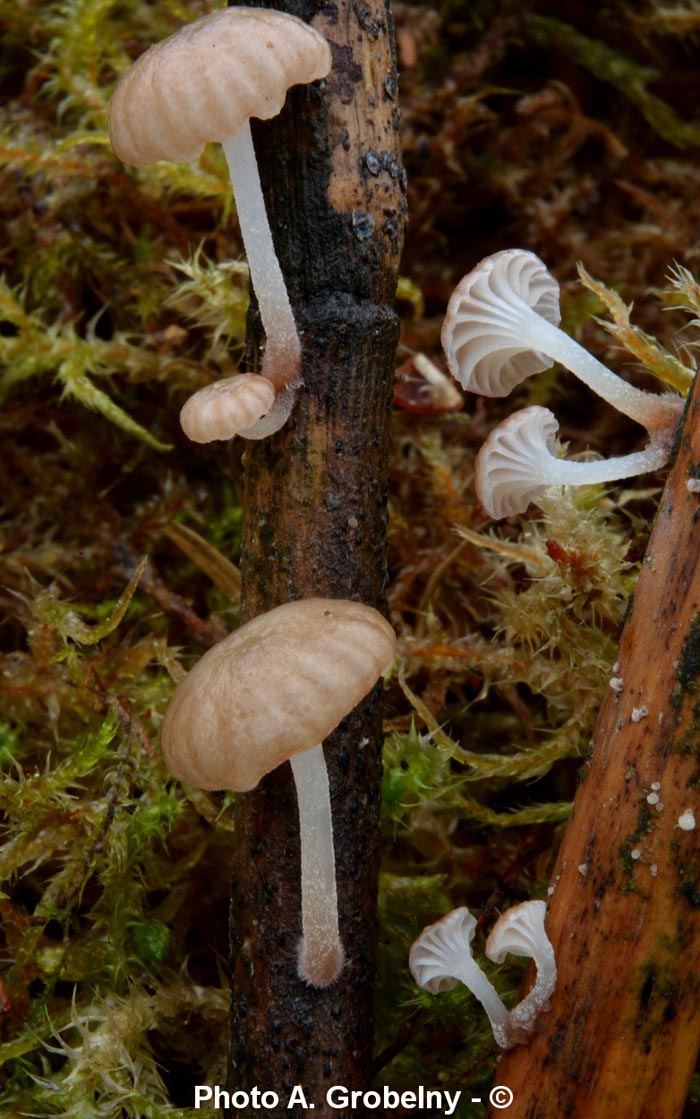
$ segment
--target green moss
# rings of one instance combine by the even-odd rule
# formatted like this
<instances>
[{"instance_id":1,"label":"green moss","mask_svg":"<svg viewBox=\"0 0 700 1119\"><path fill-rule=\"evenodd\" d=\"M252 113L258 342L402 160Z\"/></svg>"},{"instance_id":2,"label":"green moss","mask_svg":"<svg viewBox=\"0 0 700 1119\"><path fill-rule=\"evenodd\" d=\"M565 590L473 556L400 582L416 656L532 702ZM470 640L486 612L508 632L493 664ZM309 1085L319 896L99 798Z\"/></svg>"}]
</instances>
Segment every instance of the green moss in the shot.
<instances>
[{"instance_id":1,"label":"green moss","mask_svg":"<svg viewBox=\"0 0 700 1119\"><path fill-rule=\"evenodd\" d=\"M651 127L666 140L680 148L700 145L700 122L682 119L672 106L650 91L649 86L660 78L659 70L642 64L599 40L593 39L571 25L549 17L537 16L527 22L528 35L539 45L557 48L578 64L586 68L599 79L612 85L637 106Z\"/></svg>"},{"instance_id":2,"label":"green moss","mask_svg":"<svg viewBox=\"0 0 700 1119\"><path fill-rule=\"evenodd\" d=\"M224 162L214 147L193 164L124 168L108 149L106 109L114 84L140 50L206 10L199 0L3 4L0 200L3 230L0 326L2 549L0 553L0 806L3 822L0 882L5 988L12 1007L3 1013L1 1113L167 1119L189 1115L193 1083L224 1083L228 995L219 962L225 958L231 834L230 800L179 786L166 773L157 747L164 711L181 672L236 621L236 573L217 564L206 546L237 562L242 525L237 450L189 447L180 434L177 412L190 391L239 369L247 305L246 277ZM579 491L517 521L488 526L473 494L473 457L503 406L473 399L463 414L395 417L387 603L401 639L402 673L387 684L378 1046L396 1045L380 1075L389 1085L458 1084L484 1096L497 1057L487 1024L464 989L433 998L413 986L406 967L408 947L421 928L457 903L480 910L543 894L610 672L654 506L653 488ZM564 282L564 322L601 353L605 337L590 317L601 305L574 280L577 259L606 281L614 338L635 360L682 387L689 380L680 350L700 310L700 286L681 262L663 291L668 265L693 243L697 175L680 150L671 161L658 146L658 134L677 146L696 142L696 123L684 115L695 81L689 55L675 55L659 99L646 36L658 34L664 12L630 13L625 52L607 43L605 13L587 8L585 33L523 6L407 4L396 13L418 49L416 64L402 67L404 142L414 216L397 295L406 320L400 360L418 350L440 365L439 324L449 290L477 256L515 242L540 252ZM629 433L552 371L523 388L521 401L565 408L570 452L631 446ZM679 669L677 701L694 696L699 644L695 625ZM517 964L492 974L507 999L514 997L521 970ZM199 549L185 553L167 528L175 522L198 535ZM663 314L649 287L690 317L688 333L678 336L678 313ZM642 806L637 829L623 844L623 861L650 826ZM561 58L577 63L576 87L562 85ZM690 906L697 905L695 877L678 879ZM635 304L635 326L613 289Z\"/></svg>"}]
</instances>

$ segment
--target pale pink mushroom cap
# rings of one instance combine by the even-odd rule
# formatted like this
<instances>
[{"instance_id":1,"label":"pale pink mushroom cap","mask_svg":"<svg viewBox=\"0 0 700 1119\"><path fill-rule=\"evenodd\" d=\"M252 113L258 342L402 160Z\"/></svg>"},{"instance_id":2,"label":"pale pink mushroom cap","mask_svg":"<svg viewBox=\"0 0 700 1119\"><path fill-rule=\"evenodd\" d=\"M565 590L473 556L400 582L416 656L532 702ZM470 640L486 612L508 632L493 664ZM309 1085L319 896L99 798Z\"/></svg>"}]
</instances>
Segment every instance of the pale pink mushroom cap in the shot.
<instances>
[{"instance_id":1,"label":"pale pink mushroom cap","mask_svg":"<svg viewBox=\"0 0 700 1119\"><path fill-rule=\"evenodd\" d=\"M559 286L538 256L525 250L513 249L499 252L484 259L458 283L449 301L442 329L441 339L451 373L467 391L491 397L506 396L519 383L534 374L550 367L554 360L527 342L532 311L554 326L560 323Z\"/></svg>"},{"instance_id":2,"label":"pale pink mushroom cap","mask_svg":"<svg viewBox=\"0 0 700 1119\"><path fill-rule=\"evenodd\" d=\"M274 386L267 378L258 374L238 374L213 383L200 390L187 400L180 413L180 424L187 437L194 442L203 444L218 440L227 440L240 433L263 417L274 404L276 394Z\"/></svg>"},{"instance_id":3,"label":"pale pink mushroom cap","mask_svg":"<svg viewBox=\"0 0 700 1119\"><path fill-rule=\"evenodd\" d=\"M290 86L312 82L328 74L331 64L330 46L318 31L295 17L277 11L240 7L218 10L199 19L147 50L121 79L111 100L109 126L111 144L117 156L125 163L146 164L162 160L186 162L197 158L208 141L222 141L238 132L250 117L268 119L280 113Z\"/></svg>"},{"instance_id":4,"label":"pale pink mushroom cap","mask_svg":"<svg viewBox=\"0 0 700 1119\"><path fill-rule=\"evenodd\" d=\"M546 912L546 903L541 900L529 900L513 906L500 915L486 941L485 954L489 959L498 964L502 964L508 954L525 957L535 960L539 957L553 957L553 951L544 927Z\"/></svg>"},{"instance_id":5,"label":"pale pink mushroom cap","mask_svg":"<svg viewBox=\"0 0 700 1119\"><path fill-rule=\"evenodd\" d=\"M285 604L251 620L206 652L177 688L163 722L162 745L167 766L176 778L205 789L251 790L267 774L295 754L317 746L368 693L394 659L396 637L390 624L373 608L346 600L308 599Z\"/></svg>"},{"instance_id":6,"label":"pale pink mushroom cap","mask_svg":"<svg viewBox=\"0 0 700 1119\"><path fill-rule=\"evenodd\" d=\"M454 988L458 981L454 974L456 961L471 953L470 945L475 933L477 921L465 906L451 911L438 921L424 928L411 947L409 955L409 968L417 985L432 994L437 994Z\"/></svg>"}]
</instances>

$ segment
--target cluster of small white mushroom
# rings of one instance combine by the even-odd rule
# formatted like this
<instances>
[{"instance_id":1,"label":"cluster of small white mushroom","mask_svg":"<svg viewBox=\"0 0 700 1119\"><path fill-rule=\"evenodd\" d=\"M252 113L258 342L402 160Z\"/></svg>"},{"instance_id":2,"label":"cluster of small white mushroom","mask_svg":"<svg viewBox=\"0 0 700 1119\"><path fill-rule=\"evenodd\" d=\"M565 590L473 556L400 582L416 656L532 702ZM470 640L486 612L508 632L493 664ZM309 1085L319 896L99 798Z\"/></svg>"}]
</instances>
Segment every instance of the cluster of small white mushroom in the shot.
<instances>
[{"instance_id":1,"label":"cluster of small white mushroom","mask_svg":"<svg viewBox=\"0 0 700 1119\"><path fill-rule=\"evenodd\" d=\"M493 430L476 457L475 474L476 493L488 515L498 519L522 512L540 497L548 486L593 484L621 479L660 468L668 461L684 402L675 394L651 394L624 382L560 329L559 286L539 258L530 252L513 248L487 257L460 281L449 302L441 334L450 372L466 390L490 397L505 396L522 381L558 361L614 407L646 428L650 440L641 451L604 460L573 463L556 455L557 420L549 409L535 405L516 412Z\"/></svg>"},{"instance_id":2,"label":"cluster of small white mushroom","mask_svg":"<svg viewBox=\"0 0 700 1119\"><path fill-rule=\"evenodd\" d=\"M181 424L188 438L201 443L232 438L236 433L250 439L262 439L280 429L289 417L301 379L301 347L292 308L271 235L250 128L250 118L270 119L281 112L289 87L325 78L331 69L331 49L325 37L301 19L273 10L241 7L214 11L183 28L142 55L118 83L110 105L109 136L116 155L127 164L147 164L163 160L183 162L196 159L210 140L222 143L232 182L240 228L266 339L261 373L237 375L205 387L188 400L181 413Z\"/></svg>"},{"instance_id":3,"label":"cluster of small white mushroom","mask_svg":"<svg viewBox=\"0 0 700 1119\"><path fill-rule=\"evenodd\" d=\"M497 1045L505 1049L527 1042L533 1035L538 1015L547 1010L556 985L557 973L554 951L545 930L546 902L536 900L520 903L499 916L485 944L485 955L499 965L509 953L535 960L537 971L535 984L522 1001L509 1011L505 1006L493 985L473 958L471 946L478 922L466 907L457 908L435 923L425 928L410 949L409 965L416 983L433 994L452 989L460 980L482 1005L489 1019Z\"/></svg>"}]
</instances>

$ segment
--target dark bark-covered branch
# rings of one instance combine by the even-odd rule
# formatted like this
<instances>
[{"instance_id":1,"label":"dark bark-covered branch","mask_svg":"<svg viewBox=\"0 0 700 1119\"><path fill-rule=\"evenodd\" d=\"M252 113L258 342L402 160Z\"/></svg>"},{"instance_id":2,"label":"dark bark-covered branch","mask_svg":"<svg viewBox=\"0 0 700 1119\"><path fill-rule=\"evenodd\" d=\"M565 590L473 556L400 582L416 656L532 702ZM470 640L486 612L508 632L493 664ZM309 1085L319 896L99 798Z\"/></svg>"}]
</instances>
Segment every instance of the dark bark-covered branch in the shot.
<instances>
[{"instance_id":1,"label":"dark bark-covered branch","mask_svg":"<svg viewBox=\"0 0 700 1119\"><path fill-rule=\"evenodd\" d=\"M379 0L330 4L309 0L272 5L313 23L331 41L334 68L325 83L292 89L281 117L253 128L271 225L303 345L303 386L289 423L271 439L247 445L245 456L245 531L242 563L244 620L290 599L322 595L382 606L385 582L385 546L390 408L398 325L393 303L405 215L404 181L399 161L397 86L389 5ZM326 1108L327 1086L364 1087L371 1063L378 851L381 712L378 687L326 742L333 805L340 922L347 962L339 978L325 990L309 988L296 975L296 949L301 934L297 808L289 767L283 766L237 804L231 923L232 1012L230 1086L269 1088L280 1095L280 1108L267 1114L302 1115L302 1107L286 1108L292 1085L301 1084L319 1119L343 1112ZM255 365L259 357L260 327L253 314L250 354Z\"/></svg>"}]
</instances>

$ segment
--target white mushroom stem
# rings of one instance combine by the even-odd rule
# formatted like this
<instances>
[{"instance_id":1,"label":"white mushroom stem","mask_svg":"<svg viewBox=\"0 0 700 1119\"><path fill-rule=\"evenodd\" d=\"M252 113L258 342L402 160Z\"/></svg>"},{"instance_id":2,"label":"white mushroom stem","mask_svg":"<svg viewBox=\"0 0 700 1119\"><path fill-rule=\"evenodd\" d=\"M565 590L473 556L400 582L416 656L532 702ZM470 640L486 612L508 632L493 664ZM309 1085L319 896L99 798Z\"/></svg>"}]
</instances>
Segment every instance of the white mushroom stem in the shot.
<instances>
[{"instance_id":1,"label":"white mushroom stem","mask_svg":"<svg viewBox=\"0 0 700 1119\"><path fill-rule=\"evenodd\" d=\"M299 381L301 349L297 329L283 276L274 247L262 190L250 126L247 120L238 132L222 143L229 169L245 251L266 337L266 345L261 372L274 385L278 398L272 408L263 419L242 433L249 438L261 438L282 427L290 413L294 402L294 390Z\"/></svg>"},{"instance_id":2,"label":"white mushroom stem","mask_svg":"<svg viewBox=\"0 0 700 1119\"><path fill-rule=\"evenodd\" d=\"M301 977L314 987L324 987L333 982L342 969L344 961L344 951L339 935L334 843L328 775L322 744L290 757L297 794L300 832L301 859L302 939L298 948L298 970Z\"/></svg>"},{"instance_id":3,"label":"white mushroom stem","mask_svg":"<svg viewBox=\"0 0 700 1119\"><path fill-rule=\"evenodd\" d=\"M506 332L511 336L517 332L534 349L544 354L554 362L558 362L575 375L595 393L625 415L644 426L651 434L675 431L684 402L668 394L654 394L641 390L621 379L566 333L530 308L524 300L517 297L508 308ZM517 326L520 331L514 331L512 326Z\"/></svg>"},{"instance_id":4,"label":"white mushroom stem","mask_svg":"<svg viewBox=\"0 0 700 1119\"><path fill-rule=\"evenodd\" d=\"M480 1002L490 1022L496 1043L502 1048L510 1048L510 1015L493 985L470 954L461 959L453 969L453 976L467 987L475 998Z\"/></svg>"},{"instance_id":5,"label":"white mushroom stem","mask_svg":"<svg viewBox=\"0 0 700 1119\"><path fill-rule=\"evenodd\" d=\"M538 479L543 486L556 485L592 485L614 481L659 469L664 466L668 458L668 449L665 444L649 442L643 450L625 455L604 459L579 462L556 457L550 454L542 460L538 475Z\"/></svg>"}]
</instances>

